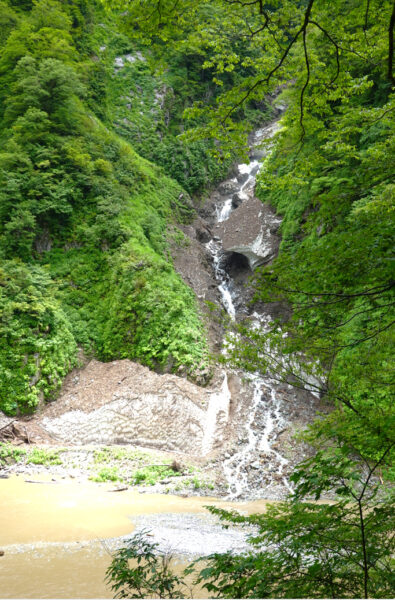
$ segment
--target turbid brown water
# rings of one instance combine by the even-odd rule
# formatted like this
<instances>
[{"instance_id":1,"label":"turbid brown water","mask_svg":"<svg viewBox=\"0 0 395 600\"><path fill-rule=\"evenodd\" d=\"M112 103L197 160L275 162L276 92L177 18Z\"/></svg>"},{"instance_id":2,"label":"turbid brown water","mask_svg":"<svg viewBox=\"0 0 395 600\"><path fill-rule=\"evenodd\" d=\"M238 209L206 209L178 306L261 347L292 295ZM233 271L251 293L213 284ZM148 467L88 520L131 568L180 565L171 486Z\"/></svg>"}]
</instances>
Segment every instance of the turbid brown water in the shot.
<instances>
[{"instance_id":1,"label":"turbid brown water","mask_svg":"<svg viewBox=\"0 0 395 600\"><path fill-rule=\"evenodd\" d=\"M0 598L109 598L113 596L103 581L106 569L111 559L102 540L126 535L133 532L134 527L131 518L143 515L174 514L202 515L208 511L203 507L208 504L229 508L235 507L235 504L205 497L182 497L154 494L143 494L132 491L114 492L108 491L117 487L112 484L78 483L70 481L39 483L28 483L22 478L12 477L8 479L0 479L0 547L4 552L4 556L0 557ZM265 509L265 500L236 505L247 512L259 512ZM42 477L33 477L37 481L43 481Z\"/></svg>"}]
</instances>

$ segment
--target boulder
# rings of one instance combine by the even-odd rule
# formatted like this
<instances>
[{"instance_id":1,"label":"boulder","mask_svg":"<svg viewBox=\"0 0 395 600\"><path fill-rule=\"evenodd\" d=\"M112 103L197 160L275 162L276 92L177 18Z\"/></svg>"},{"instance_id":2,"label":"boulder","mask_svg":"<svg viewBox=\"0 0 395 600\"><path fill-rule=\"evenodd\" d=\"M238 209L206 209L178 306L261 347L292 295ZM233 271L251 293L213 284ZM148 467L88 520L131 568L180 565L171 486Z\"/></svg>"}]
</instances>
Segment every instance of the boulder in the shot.
<instances>
[{"instance_id":1,"label":"boulder","mask_svg":"<svg viewBox=\"0 0 395 600\"><path fill-rule=\"evenodd\" d=\"M247 180L249 176L249 173L247 172L239 172L237 176L237 181L241 184L245 183Z\"/></svg>"},{"instance_id":2,"label":"boulder","mask_svg":"<svg viewBox=\"0 0 395 600\"><path fill-rule=\"evenodd\" d=\"M239 183L236 177L233 179L222 182L218 187L218 190L221 195L233 194L234 193L239 189Z\"/></svg>"},{"instance_id":3,"label":"boulder","mask_svg":"<svg viewBox=\"0 0 395 600\"><path fill-rule=\"evenodd\" d=\"M280 240L276 233L281 221L270 206L262 203L259 199L254 197L245 199L242 204L232 212L229 218L215 227L215 234L221 239L224 252L235 252L243 255L247 258L249 265L252 270L274 258L277 254Z\"/></svg>"}]
</instances>

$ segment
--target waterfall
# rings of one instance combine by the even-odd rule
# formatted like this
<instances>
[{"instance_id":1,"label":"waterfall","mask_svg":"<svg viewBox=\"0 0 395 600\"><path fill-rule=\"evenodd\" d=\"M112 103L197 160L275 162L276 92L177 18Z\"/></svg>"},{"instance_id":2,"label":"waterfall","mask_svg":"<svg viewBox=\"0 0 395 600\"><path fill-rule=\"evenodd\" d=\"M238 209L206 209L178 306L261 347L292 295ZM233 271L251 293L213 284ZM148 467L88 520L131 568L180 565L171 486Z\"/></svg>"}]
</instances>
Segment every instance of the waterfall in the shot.
<instances>
[{"instance_id":1,"label":"waterfall","mask_svg":"<svg viewBox=\"0 0 395 600\"><path fill-rule=\"evenodd\" d=\"M222 222L226 220L229 216L232 210L232 198L228 198L220 209L217 209L217 222Z\"/></svg>"},{"instance_id":2,"label":"waterfall","mask_svg":"<svg viewBox=\"0 0 395 600\"><path fill-rule=\"evenodd\" d=\"M273 446L279 433L286 423L282 415L282 397L277 392L275 382L266 377L256 375L248 375L253 391L251 407L244 423L245 433L232 455L228 454L223 463L223 470L228 486L228 499L236 499L248 494L249 483L248 479L251 468L259 472L264 469L268 461L271 468L275 469L284 486L290 490L290 486L283 472L288 461ZM257 173L263 164L257 160L253 160L248 164L237 164L238 176L231 181L238 184L238 189L233 192L233 196L218 202L215 208L217 223L226 221L234 208L233 199L236 197L239 204L254 194ZM234 303L236 286L225 268L224 254L220 242L217 237L205 244L212 257L214 272L223 306L233 322L237 317ZM216 406L221 405L221 396L226 397L227 381L225 377L221 393L208 411L206 432L203 443L205 451L210 450L210 441L215 433L218 411ZM270 139L278 129L278 123L275 122L255 132L252 145L257 145L265 139ZM260 317L254 319L255 327L267 327L269 316ZM256 458L260 455L265 457L265 464ZM263 157L270 151L270 143L266 152L262 152Z\"/></svg>"}]
</instances>

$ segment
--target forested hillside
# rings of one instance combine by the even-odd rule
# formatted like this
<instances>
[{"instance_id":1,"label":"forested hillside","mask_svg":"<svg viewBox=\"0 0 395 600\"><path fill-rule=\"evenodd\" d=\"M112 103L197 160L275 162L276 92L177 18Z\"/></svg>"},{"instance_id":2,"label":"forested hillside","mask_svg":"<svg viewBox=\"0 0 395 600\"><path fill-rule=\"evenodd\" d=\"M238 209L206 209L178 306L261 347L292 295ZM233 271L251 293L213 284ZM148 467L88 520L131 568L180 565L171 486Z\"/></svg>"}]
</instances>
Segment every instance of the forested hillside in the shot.
<instances>
[{"instance_id":1,"label":"forested hillside","mask_svg":"<svg viewBox=\"0 0 395 600\"><path fill-rule=\"evenodd\" d=\"M52 0L40 2L1 2L0 98L1 172L1 360L0 407L8 413L32 411L40 398L52 399L66 374L76 362L78 348L107 360L122 357L136 358L155 368L170 370L180 368L195 376L206 361L205 333L193 295L175 272L166 250L169 241L182 243L182 234L168 228L169 224L188 221L194 212L187 193L210 183L222 171L215 160L207 155L208 144L200 141L189 147L177 141L181 112L177 103L187 103L190 93L176 88L185 85L184 74L188 68L187 57L178 56L179 64L169 75L170 83L154 77L145 59L118 29L116 20L93 2L58 2ZM166 166L166 171L142 159L136 152ZM195 81L199 92L208 86L204 81ZM167 176L178 176L179 184ZM179 93L176 97L171 82Z\"/></svg>"}]
</instances>

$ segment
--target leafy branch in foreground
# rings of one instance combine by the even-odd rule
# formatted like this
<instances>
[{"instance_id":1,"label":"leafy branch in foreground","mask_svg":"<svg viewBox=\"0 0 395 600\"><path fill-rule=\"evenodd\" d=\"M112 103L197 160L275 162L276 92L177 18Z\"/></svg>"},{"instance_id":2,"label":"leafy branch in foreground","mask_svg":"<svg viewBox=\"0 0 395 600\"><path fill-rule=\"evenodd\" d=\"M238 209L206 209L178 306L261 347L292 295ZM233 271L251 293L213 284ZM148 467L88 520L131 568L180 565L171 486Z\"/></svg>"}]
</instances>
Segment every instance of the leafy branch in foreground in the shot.
<instances>
[{"instance_id":1,"label":"leafy branch in foreground","mask_svg":"<svg viewBox=\"0 0 395 600\"><path fill-rule=\"evenodd\" d=\"M319 452L317 456L302 463L292 477L296 487L294 494L290 500L269 505L265 513L245 516L235 512L208 506L210 512L218 516L226 527L234 525L246 527L249 532L250 549L242 554L218 553L193 561L179 577L169 571L169 562L157 554L157 545L148 541L143 532L131 538L128 546L117 553L107 573L107 580L112 583L118 597L178 597L186 578L207 591L208 597L221 598L382 598L391 597L394 581L391 568L394 549L394 534L393 495L383 487L377 474L379 469L388 467L392 447L388 447L375 462L350 455L350 449L344 445ZM334 499L319 502L321 494L332 494ZM127 562L130 557L138 561L131 565Z\"/></svg>"},{"instance_id":2,"label":"leafy branch in foreground","mask_svg":"<svg viewBox=\"0 0 395 600\"><path fill-rule=\"evenodd\" d=\"M235 144L241 146L245 140L243 125L240 121L240 109L252 102L258 102L292 80L296 100L293 107L298 130L294 144L299 144L309 132L314 131L314 112L323 116L330 115L335 104L346 102L356 82L360 90L366 84L364 77L366 70L380 72L389 91L393 86L393 44L395 13L392 1L370 0L368 8L359 2L309 0L297 4L293 0L257 1L207 0L200 2L193 0L158 0L153 3L146 0L120 0L115 3L102 0L103 4L124 10L124 19L131 35L142 44L162 50L162 56L174 48L188 50L191 55L200 55L205 58L203 66L216 85L223 90L215 103L196 103L185 111L196 131L188 131L188 138L215 137L223 143L224 154ZM225 84L230 74L238 74L229 90ZM355 67L359 62L364 70L357 74Z\"/></svg>"},{"instance_id":3,"label":"leafy branch in foreground","mask_svg":"<svg viewBox=\"0 0 395 600\"><path fill-rule=\"evenodd\" d=\"M117 551L114 556L111 564L106 573L106 581L111 584L112 591L116 593L115 598L184 598L187 587L180 577L174 574L171 568L172 557L168 554L157 552L158 545L147 538L149 532L144 530L133 536L127 546ZM129 561L133 561L131 567Z\"/></svg>"}]
</instances>

